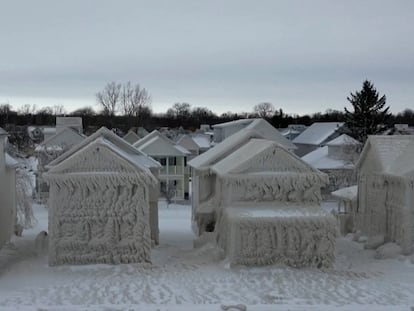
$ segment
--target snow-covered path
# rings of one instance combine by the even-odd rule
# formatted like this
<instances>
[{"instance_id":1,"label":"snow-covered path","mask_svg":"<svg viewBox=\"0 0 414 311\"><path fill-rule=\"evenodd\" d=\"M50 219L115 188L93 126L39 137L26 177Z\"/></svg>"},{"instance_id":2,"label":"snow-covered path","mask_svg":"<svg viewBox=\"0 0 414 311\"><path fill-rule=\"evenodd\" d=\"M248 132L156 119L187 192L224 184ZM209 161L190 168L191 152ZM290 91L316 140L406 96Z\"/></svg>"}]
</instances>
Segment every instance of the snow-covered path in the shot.
<instances>
[{"instance_id":1,"label":"snow-covered path","mask_svg":"<svg viewBox=\"0 0 414 311\"><path fill-rule=\"evenodd\" d=\"M410 310L414 303L414 265L410 256L392 260L374 260L372 251L364 251L361 245L343 238L338 240L337 262L333 270L299 269L272 266L252 268L240 267L229 268L216 249L212 247L192 249L193 236L190 227L190 207L186 205L172 205L168 208L160 204L161 245L153 251L153 265L130 264L113 266L109 265L69 266L48 267L46 257L37 257L34 251L34 238L37 232L46 228L48 212L41 206L36 206L36 213L39 223L36 229L25 232L25 237L13 239L14 247L6 247L0 251L0 310L125 310L220 310L220 304L246 304L249 310L328 310L335 308L342 310Z\"/></svg>"}]
</instances>

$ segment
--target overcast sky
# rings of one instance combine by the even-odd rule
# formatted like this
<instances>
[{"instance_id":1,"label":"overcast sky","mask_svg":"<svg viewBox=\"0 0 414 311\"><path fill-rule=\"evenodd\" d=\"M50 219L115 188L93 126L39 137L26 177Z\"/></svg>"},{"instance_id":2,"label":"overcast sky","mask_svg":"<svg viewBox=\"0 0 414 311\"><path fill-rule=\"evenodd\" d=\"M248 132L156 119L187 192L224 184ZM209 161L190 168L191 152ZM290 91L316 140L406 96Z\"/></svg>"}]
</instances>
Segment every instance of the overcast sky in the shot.
<instances>
[{"instance_id":1,"label":"overcast sky","mask_svg":"<svg viewBox=\"0 0 414 311\"><path fill-rule=\"evenodd\" d=\"M153 99L152 107L155 112L165 111L176 102L187 102L194 106L208 107L216 113L250 111L255 104L266 101L287 112L301 114L343 108L348 105L346 98L350 93L361 88L364 79L372 80L380 94L386 94L392 111L397 112L414 107L414 1L347 0L259 1L195 1L149 1L75 1L14 1L0 1L0 103L9 103L16 108L23 104L50 105L63 104L68 111L85 106L92 106L97 109L95 94L109 81L132 81L148 89Z\"/></svg>"}]
</instances>

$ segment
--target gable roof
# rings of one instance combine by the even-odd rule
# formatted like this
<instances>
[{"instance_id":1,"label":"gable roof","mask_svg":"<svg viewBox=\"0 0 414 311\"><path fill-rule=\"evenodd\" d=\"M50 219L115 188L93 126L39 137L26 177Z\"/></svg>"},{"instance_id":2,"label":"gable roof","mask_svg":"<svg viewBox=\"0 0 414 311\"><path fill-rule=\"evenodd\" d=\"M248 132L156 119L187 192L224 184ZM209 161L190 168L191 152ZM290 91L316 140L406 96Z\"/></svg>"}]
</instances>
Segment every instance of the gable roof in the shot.
<instances>
[{"instance_id":1,"label":"gable roof","mask_svg":"<svg viewBox=\"0 0 414 311\"><path fill-rule=\"evenodd\" d=\"M140 155L128 153L118 147L101 135L86 145L79 149L74 153L49 169L45 176L46 178L50 178L53 176L59 176L62 171L64 171L80 162L79 156L83 161L86 158L81 154L92 150L100 152L103 150L108 150L114 154L119 161L124 161L128 163L138 171L133 174L137 173L141 176L144 176L145 180L151 183L157 183L155 176L151 173L150 168L146 165L146 161ZM101 176L109 176L113 175L114 171L100 171L96 172ZM92 174L88 172L79 171L71 173L76 176L81 176L85 174ZM128 174L131 173L128 166Z\"/></svg>"},{"instance_id":2,"label":"gable roof","mask_svg":"<svg viewBox=\"0 0 414 311\"><path fill-rule=\"evenodd\" d=\"M252 138L239 148L220 161L214 164L210 169L219 175L234 174L238 174L242 173L248 169L247 165L256 157L267 151L272 151L272 157L277 157L276 166L271 170L265 169L259 173L265 174L266 175L290 172L294 170L299 173L310 173L323 174L305 162L282 146L272 141L265 139L260 139Z\"/></svg>"},{"instance_id":3,"label":"gable roof","mask_svg":"<svg viewBox=\"0 0 414 311\"><path fill-rule=\"evenodd\" d=\"M271 124L265 120L261 118L256 118L254 119L242 119L228 122L219 124L213 125L213 128L222 128L237 125L245 125L245 129L249 129L254 130L262 135L266 139L272 140L280 144L290 150L298 149L292 142L287 139L275 128Z\"/></svg>"},{"instance_id":4,"label":"gable roof","mask_svg":"<svg viewBox=\"0 0 414 311\"><path fill-rule=\"evenodd\" d=\"M293 143L297 144L301 144L320 145L333 134L335 133L335 131L342 127L345 124L342 122L315 122L310 126L306 129L294 139L293 138Z\"/></svg>"},{"instance_id":5,"label":"gable roof","mask_svg":"<svg viewBox=\"0 0 414 311\"><path fill-rule=\"evenodd\" d=\"M176 144L176 143L165 136L158 131L154 130L149 134L132 145L132 146L143 152L150 155L156 155L175 156L191 154L188 150L181 146ZM162 150L156 151L156 154L150 152L151 146L153 149L156 144L162 149L161 145L165 148Z\"/></svg>"},{"instance_id":6,"label":"gable roof","mask_svg":"<svg viewBox=\"0 0 414 311\"><path fill-rule=\"evenodd\" d=\"M204 149L208 149L211 147L210 136L205 134L195 134L197 135L192 135L192 137L193 141L197 144L199 148Z\"/></svg>"},{"instance_id":7,"label":"gable roof","mask_svg":"<svg viewBox=\"0 0 414 311\"><path fill-rule=\"evenodd\" d=\"M63 128L55 134L51 136L45 140L35 148L35 151L40 151L46 149L53 148L58 150L62 150L63 148L62 147L66 144L65 142L64 135L70 135L73 139L78 141L75 143L68 143L69 147L79 142L85 138L85 136L79 133L71 128L67 127L66 127L64 128Z\"/></svg>"},{"instance_id":8,"label":"gable roof","mask_svg":"<svg viewBox=\"0 0 414 311\"><path fill-rule=\"evenodd\" d=\"M255 129L245 128L228 137L224 140L210 149L188 162L191 167L203 170L208 168L211 165L219 161L244 144L252 138L267 139L267 135L262 131L260 132Z\"/></svg>"},{"instance_id":9,"label":"gable roof","mask_svg":"<svg viewBox=\"0 0 414 311\"><path fill-rule=\"evenodd\" d=\"M139 137L135 132L130 130L127 134L123 136L123 139L127 141L128 143L132 144L136 142L140 139L140 135Z\"/></svg>"},{"instance_id":10,"label":"gable roof","mask_svg":"<svg viewBox=\"0 0 414 311\"><path fill-rule=\"evenodd\" d=\"M394 135L390 136L386 135L370 135L365 144L360 157L356 165L357 168L360 168L363 164L370 150L376 154L381 166L383 172L388 172L390 168L400 155L405 151L408 146L414 143L414 135Z\"/></svg>"},{"instance_id":11,"label":"gable roof","mask_svg":"<svg viewBox=\"0 0 414 311\"><path fill-rule=\"evenodd\" d=\"M105 127L101 127L98 131L86 138L78 144L74 146L69 150L51 162L47 166L48 168L57 165L71 156L100 137L101 137L122 151L122 152L131 156L135 156L139 157L143 165L148 168L157 168L161 166L158 162L154 160L135 148L130 144L120 137Z\"/></svg>"},{"instance_id":12,"label":"gable roof","mask_svg":"<svg viewBox=\"0 0 414 311\"><path fill-rule=\"evenodd\" d=\"M181 134L178 138L176 142L176 144L181 146L187 149L188 150L196 150L198 151L200 147L199 146L195 141L193 137L188 134Z\"/></svg>"}]
</instances>

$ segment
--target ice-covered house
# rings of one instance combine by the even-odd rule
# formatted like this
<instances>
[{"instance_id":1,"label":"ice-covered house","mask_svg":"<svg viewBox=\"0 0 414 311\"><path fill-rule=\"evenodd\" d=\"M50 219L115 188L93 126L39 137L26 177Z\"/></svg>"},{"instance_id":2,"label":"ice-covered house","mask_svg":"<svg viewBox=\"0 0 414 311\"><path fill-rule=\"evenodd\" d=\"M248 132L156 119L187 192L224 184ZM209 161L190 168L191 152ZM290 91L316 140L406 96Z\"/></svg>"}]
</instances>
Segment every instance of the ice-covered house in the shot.
<instances>
[{"instance_id":1,"label":"ice-covered house","mask_svg":"<svg viewBox=\"0 0 414 311\"><path fill-rule=\"evenodd\" d=\"M334 260L336 223L333 216L323 211L320 205L321 198L320 189L327 181L327 176L309 165L280 145L270 140L262 139L257 132L247 129L233 135L189 163L193 169L193 199L192 206L193 228L202 238L211 234L216 241L224 250L231 263L236 264L258 265L276 263L283 263L295 266L330 266Z\"/></svg>"},{"instance_id":2,"label":"ice-covered house","mask_svg":"<svg viewBox=\"0 0 414 311\"><path fill-rule=\"evenodd\" d=\"M254 130L262 135L263 138L275 141L281 144L290 150L295 150L297 147L290 141L284 137L280 132L264 119L259 118L255 119L242 119L234 121L218 124L212 126L214 131L214 143L218 143L221 142L227 138L243 129L247 129Z\"/></svg>"},{"instance_id":3,"label":"ice-covered house","mask_svg":"<svg viewBox=\"0 0 414 311\"><path fill-rule=\"evenodd\" d=\"M57 133L64 129L69 128L80 134L84 133L83 132L83 128L82 119L81 117L56 117L56 133Z\"/></svg>"},{"instance_id":4,"label":"ice-covered house","mask_svg":"<svg viewBox=\"0 0 414 311\"><path fill-rule=\"evenodd\" d=\"M73 128L69 126L66 128L61 121L56 133L45 140L35 148L35 154L38 160L36 187L37 201L43 201L47 200L49 188L47 183L42 176L46 169L46 165L68 150L73 146L81 142L85 137L78 131L80 131L77 127Z\"/></svg>"},{"instance_id":5,"label":"ice-covered house","mask_svg":"<svg viewBox=\"0 0 414 311\"><path fill-rule=\"evenodd\" d=\"M50 184L49 211L49 265L70 264L149 262L151 258L151 240L158 243L158 181L156 176L159 164L107 129L102 128L50 163L46 177Z\"/></svg>"},{"instance_id":6,"label":"ice-covered house","mask_svg":"<svg viewBox=\"0 0 414 311\"><path fill-rule=\"evenodd\" d=\"M303 160L314 167L325 173L329 176L329 184L322 189L322 193L325 198L330 196L333 191L356 184L355 164L358 160L361 146L361 143L346 134L342 134L342 135L328 142L323 146L318 148L302 157Z\"/></svg>"},{"instance_id":7,"label":"ice-covered house","mask_svg":"<svg viewBox=\"0 0 414 311\"><path fill-rule=\"evenodd\" d=\"M365 235L372 238L382 236L385 242L394 242L400 245L405 253L411 253L414 240L414 135L379 136L369 136L356 166L358 173L358 206L356 216L356 229L361 231Z\"/></svg>"},{"instance_id":8,"label":"ice-covered house","mask_svg":"<svg viewBox=\"0 0 414 311\"><path fill-rule=\"evenodd\" d=\"M183 135L179 135L176 141L177 144L183 147L190 152L190 155L188 156L188 160L190 160L202 153L208 150L211 146L210 139L209 135L203 134L181 134Z\"/></svg>"},{"instance_id":9,"label":"ice-covered house","mask_svg":"<svg viewBox=\"0 0 414 311\"><path fill-rule=\"evenodd\" d=\"M187 199L189 196L189 169L187 165L187 157L191 154L188 150L177 144L155 129L154 131L149 134L132 145L142 152L148 155L160 163L162 167L159 174L160 186L161 193L177 200Z\"/></svg>"},{"instance_id":10,"label":"ice-covered house","mask_svg":"<svg viewBox=\"0 0 414 311\"><path fill-rule=\"evenodd\" d=\"M16 169L18 162L11 157L6 151L7 137L7 132L0 128L0 248L7 242L9 241L14 231L14 227L16 219Z\"/></svg>"},{"instance_id":11,"label":"ice-covered house","mask_svg":"<svg viewBox=\"0 0 414 311\"><path fill-rule=\"evenodd\" d=\"M326 144L327 142L332 140L341 135L341 131L344 127L344 123L338 122L315 122L295 138L293 139L293 143L298 147L295 151L296 154L301 157L322 146Z\"/></svg>"}]
</instances>

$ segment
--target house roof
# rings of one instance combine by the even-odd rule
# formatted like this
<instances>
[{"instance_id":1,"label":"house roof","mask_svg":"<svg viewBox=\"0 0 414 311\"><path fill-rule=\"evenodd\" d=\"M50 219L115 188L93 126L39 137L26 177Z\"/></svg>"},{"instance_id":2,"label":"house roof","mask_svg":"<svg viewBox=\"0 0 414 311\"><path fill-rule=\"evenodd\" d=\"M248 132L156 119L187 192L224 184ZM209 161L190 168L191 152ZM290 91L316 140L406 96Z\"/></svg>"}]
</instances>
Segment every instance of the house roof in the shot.
<instances>
[{"instance_id":1,"label":"house roof","mask_svg":"<svg viewBox=\"0 0 414 311\"><path fill-rule=\"evenodd\" d=\"M357 198L358 186L356 185L352 186L339 189L331 193L333 196L341 199L352 200L356 200Z\"/></svg>"},{"instance_id":2,"label":"house roof","mask_svg":"<svg viewBox=\"0 0 414 311\"><path fill-rule=\"evenodd\" d=\"M98 131L86 138L78 144L74 146L69 150L51 162L49 164L47 167L51 167L57 165L71 156L100 137L102 137L107 141L118 148L124 153L133 156L139 157L141 162L145 167L150 168L157 168L161 166L158 162L149 157L131 145L123 139L111 131L104 127L101 127Z\"/></svg>"},{"instance_id":3,"label":"house roof","mask_svg":"<svg viewBox=\"0 0 414 311\"><path fill-rule=\"evenodd\" d=\"M195 141L192 136L191 136L187 134L180 134L176 142L177 144L187 149L188 150L196 150L198 151L200 147L199 146Z\"/></svg>"},{"instance_id":4,"label":"house roof","mask_svg":"<svg viewBox=\"0 0 414 311\"><path fill-rule=\"evenodd\" d=\"M293 143L298 144L320 145L321 144L338 129L342 127L345 124L342 122L316 122L306 129L293 140Z\"/></svg>"},{"instance_id":5,"label":"house roof","mask_svg":"<svg viewBox=\"0 0 414 311\"><path fill-rule=\"evenodd\" d=\"M238 174L246 171L249 169L250 161L264 152L270 150L274 153L274 157L277 157L277 161L272 170L264 169L262 173L267 175L272 174L276 174L281 172L286 173L286 171L294 170L298 172L311 172L321 174L321 173L303 161L298 157L284 148L284 147L272 141L265 139L258 139L252 138L239 148L234 151L223 159L213 165L210 169L219 175L232 174Z\"/></svg>"},{"instance_id":6,"label":"house roof","mask_svg":"<svg viewBox=\"0 0 414 311\"><path fill-rule=\"evenodd\" d=\"M132 144L134 143L140 139L140 136L139 136L134 132L130 130L127 134L123 136L123 139L127 141L128 143Z\"/></svg>"},{"instance_id":7,"label":"house roof","mask_svg":"<svg viewBox=\"0 0 414 311\"><path fill-rule=\"evenodd\" d=\"M79 161L78 157L84 152L86 152L89 150L95 150L99 147L103 147L108 149L121 159L127 162L137 169L141 175L143 173L146 179L155 184L157 181L147 165L146 159L139 154L135 154L129 153L122 149L118 146L114 144L104 136L99 136L88 144L84 145L69 156L57 164L51 167L48 172L46 176L48 177L55 176L63 170L65 170L73 165ZM83 172L75 172L74 175L81 175L86 174ZM108 172L98 172L101 174L103 173L108 174L113 174L113 172Z\"/></svg>"},{"instance_id":8,"label":"house roof","mask_svg":"<svg viewBox=\"0 0 414 311\"><path fill-rule=\"evenodd\" d=\"M247 125L251 123L257 119L240 119L238 120L237 120L221 123L213 125L212 124L212 128L222 128L237 125Z\"/></svg>"},{"instance_id":9,"label":"house roof","mask_svg":"<svg viewBox=\"0 0 414 311\"><path fill-rule=\"evenodd\" d=\"M45 140L35 148L35 151L39 151L47 149L48 150L52 149L57 150L63 150L62 146L65 144L64 135L70 135L74 138L79 140L80 141L84 139L85 137L84 135L80 134L76 131L71 128L67 127L63 128L63 129L52 136L51 136Z\"/></svg>"},{"instance_id":10,"label":"house roof","mask_svg":"<svg viewBox=\"0 0 414 311\"><path fill-rule=\"evenodd\" d=\"M199 148L204 149L208 149L211 147L210 138L208 135L198 134L192 136L192 140L197 144Z\"/></svg>"},{"instance_id":11,"label":"house roof","mask_svg":"<svg viewBox=\"0 0 414 311\"><path fill-rule=\"evenodd\" d=\"M184 155L191 154L188 150L181 146L177 144L158 131L154 130L149 134L132 145L132 146L145 153L153 156L158 155L171 156ZM155 148L157 144L159 146L156 148Z\"/></svg>"},{"instance_id":12,"label":"house roof","mask_svg":"<svg viewBox=\"0 0 414 311\"><path fill-rule=\"evenodd\" d=\"M192 167L199 169L207 168L211 165L219 161L225 157L229 154L234 150L238 148L250 139L253 138L265 138L262 134L254 130L245 128L230 136L220 143L188 162L188 164Z\"/></svg>"},{"instance_id":13,"label":"house roof","mask_svg":"<svg viewBox=\"0 0 414 311\"><path fill-rule=\"evenodd\" d=\"M357 168L360 168L363 164L370 150L375 154L376 154L381 166L383 172L388 172L392 165L403 152L405 152L406 148L410 145L414 143L414 135L394 135L390 136L386 135L370 135L365 144L360 157L356 165Z\"/></svg>"},{"instance_id":14,"label":"house roof","mask_svg":"<svg viewBox=\"0 0 414 311\"><path fill-rule=\"evenodd\" d=\"M309 164L318 169L353 169L355 165L348 161L337 159L330 158L328 155L328 146L324 146L318 148L302 157L302 160Z\"/></svg>"},{"instance_id":15,"label":"house roof","mask_svg":"<svg viewBox=\"0 0 414 311\"><path fill-rule=\"evenodd\" d=\"M352 145L360 145L361 143L357 140L353 138L346 134L343 134L338 137L332 140L325 144L325 145L330 146L335 146Z\"/></svg>"}]
</instances>

